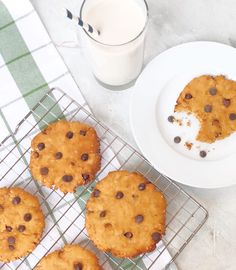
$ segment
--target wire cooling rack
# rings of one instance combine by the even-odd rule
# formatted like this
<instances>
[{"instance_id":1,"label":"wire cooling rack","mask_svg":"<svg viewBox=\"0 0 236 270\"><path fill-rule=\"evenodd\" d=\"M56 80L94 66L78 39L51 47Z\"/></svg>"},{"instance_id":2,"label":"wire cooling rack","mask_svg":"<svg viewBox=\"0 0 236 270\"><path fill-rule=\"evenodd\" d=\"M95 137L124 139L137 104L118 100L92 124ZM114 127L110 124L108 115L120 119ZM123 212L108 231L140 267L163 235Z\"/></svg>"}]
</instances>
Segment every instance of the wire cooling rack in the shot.
<instances>
[{"instance_id":1,"label":"wire cooling rack","mask_svg":"<svg viewBox=\"0 0 236 270\"><path fill-rule=\"evenodd\" d=\"M50 252L62 247L65 243L78 243L94 251L99 258L103 269L120 269L127 270L139 269L143 270L150 269L154 270L159 269L156 265L162 265L163 269L167 269L202 226L206 220L208 215L206 210L194 199L173 182L156 171L146 159L103 124L95 119L93 115L59 89L55 88L48 92L24 118L17 126L14 133L9 135L0 145L0 187L7 185L21 187L34 194L39 198L45 216L46 228L40 243L31 254L12 263L0 263L0 269L32 269L37 265L41 258ZM164 193L168 203L166 222L166 233L154 252L142 255L133 259L117 259L108 254L98 251L92 244L88 237L84 224L85 203L92 191L94 184L102 178L111 170L122 170L139 171L152 182ZM43 128L51 122L65 118L69 120L76 120L88 123L95 128L101 141L102 167L94 182L86 186L78 188L74 194L64 194L57 190L48 189L32 179L28 167L30 155L30 147L31 139ZM163 258L164 256L169 258L166 262ZM170 258L166 255L170 253Z\"/></svg>"}]
</instances>

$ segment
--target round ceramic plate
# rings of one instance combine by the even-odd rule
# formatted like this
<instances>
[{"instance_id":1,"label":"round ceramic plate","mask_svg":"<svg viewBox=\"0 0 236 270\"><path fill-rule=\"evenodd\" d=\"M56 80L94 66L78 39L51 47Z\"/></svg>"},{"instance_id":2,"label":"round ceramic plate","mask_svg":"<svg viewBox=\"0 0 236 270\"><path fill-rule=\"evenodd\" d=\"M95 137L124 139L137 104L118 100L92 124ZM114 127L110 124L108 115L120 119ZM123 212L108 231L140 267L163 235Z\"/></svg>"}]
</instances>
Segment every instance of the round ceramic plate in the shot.
<instances>
[{"instance_id":1,"label":"round ceramic plate","mask_svg":"<svg viewBox=\"0 0 236 270\"><path fill-rule=\"evenodd\" d=\"M224 187L236 184L236 170L234 170L234 165L236 161L236 132L224 139L211 144L203 143L195 140L197 134L199 129L199 121L192 115L188 115L184 113L174 113L174 106L179 95L189 81L196 77L204 74L215 75L224 75L230 79L236 80L236 50L229 46L212 42L190 42L170 49L157 56L144 70L138 79L134 88L132 98L130 115L132 128L136 141L141 151L144 155L157 170L176 181L191 186L206 188ZM178 121L173 124L167 121L168 115L174 115ZM181 143L177 144L172 140L176 136L181 136ZM199 154L202 150L207 152L206 158L201 158Z\"/></svg>"}]
</instances>

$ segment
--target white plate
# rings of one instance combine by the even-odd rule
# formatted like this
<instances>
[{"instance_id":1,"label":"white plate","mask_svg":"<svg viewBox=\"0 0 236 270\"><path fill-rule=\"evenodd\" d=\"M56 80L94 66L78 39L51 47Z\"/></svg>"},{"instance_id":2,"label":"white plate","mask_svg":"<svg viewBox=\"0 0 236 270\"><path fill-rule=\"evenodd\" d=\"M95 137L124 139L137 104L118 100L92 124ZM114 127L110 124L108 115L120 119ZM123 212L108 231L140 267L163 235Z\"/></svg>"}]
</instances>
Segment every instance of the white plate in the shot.
<instances>
[{"instance_id":1,"label":"white plate","mask_svg":"<svg viewBox=\"0 0 236 270\"><path fill-rule=\"evenodd\" d=\"M218 75L222 74L227 76L228 78L236 80L236 50L229 46L212 42L192 42L177 46L166 51L155 58L145 69L137 81L132 96L130 116L133 133L140 149L144 155L157 170L171 178L181 183L191 186L206 188L224 187L236 184L236 171L234 167L236 163L236 132L224 139L211 144L201 143L194 140L199 128L199 124L195 117L191 117L184 114L174 114L173 112L175 103L177 98L184 87L192 78L203 74ZM184 118L184 125L180 126L176 124L172 124L167 121L168 115L174 115L178 118ZM183 139L180 144L176 144L172 141L175 136L179 136ZM203 159L199 154L200 150L207 150L207 157ZM193 142L193 146L190 151L184 145L185 142ZM189 118L191 121L191 127L185 125Z\"/></svg>"}]
</instances>

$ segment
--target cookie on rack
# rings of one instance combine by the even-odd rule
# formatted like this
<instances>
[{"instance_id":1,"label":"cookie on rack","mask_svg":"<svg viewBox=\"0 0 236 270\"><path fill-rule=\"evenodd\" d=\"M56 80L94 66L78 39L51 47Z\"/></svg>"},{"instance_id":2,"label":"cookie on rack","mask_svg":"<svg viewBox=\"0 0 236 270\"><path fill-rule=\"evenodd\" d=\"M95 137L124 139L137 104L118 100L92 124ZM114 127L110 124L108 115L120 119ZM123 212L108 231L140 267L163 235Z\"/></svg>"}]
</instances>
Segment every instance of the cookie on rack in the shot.
<instances>
[{"instance_id":1,"label":"cookie on rack","mask_svg":"<svg viewBox=\"0 0 236 270\"><path fill-rule=\"evenodd\" d=\"M0 261L9 262L17 259L21 257L25 256L33 250L39 242L41 238L44 228L45 224L44 220L44 216L40 208L39 200L34 196L20 188L13 187L15 188L0 188Z\"/></svg>"},{"instance_id":2,"label":"cookie on rack","mask_svg":"<svg viewBox=\"0 0 236 270\"><path fill-rule=\"evenodd\" d=\"M131 173L127 171L115 171L110 173L96 185L86 205L86 228L90 238L100 250L111 253L116 257L125 258L134 257L142 253L153 251L165 232L165 223L166 201L162 193L150 182L142 175L135 172Z\"/></svg>"},{"instance_id":3,"label":"cookie on rack","mask_svg":"<svg viewBox=\"0 0 236 270\"><path fill-rule=\"evenodd\" d=\"M32 151L31 152L30 169L34 178L43 184L50 188L55 187L65 193L75 191L76 187L87 184L94 179L97 172L100 168L101 159L100 152L100 145L98 137L94 128L86 124L78 122L58 121L50 125L40 133L32 140L31 147Z\"/></svg>"},{"instance_id":4,"label":"cookie on rack","mask_svg":"<svg viewBox=\"0 0 236 270\"><path fill-rule=\"evenodd\" d=\"M214 141L223 139L228 136L236 130L236 81L230 80L223 76L217 76L203 75L193 79L183 90L179 96L175 108L175 112L185 112L194 114L200 122L201 126L197 136L197 140L209 143L213 143Z\"/></svg>"},{"instance_id":5,"label":"cookie on rack","mask_svg":"<svg viewBox=\"0 0 236 270\"><path fill-rule=\"evenodd\" d=\"M36 266L35 270L89 270L102 270L102 269L99 265L97 257L90 251L81 247L78 245L66 245L63 249L52 252L41 260L38 266Z\"/></svg>"}]
</instances>

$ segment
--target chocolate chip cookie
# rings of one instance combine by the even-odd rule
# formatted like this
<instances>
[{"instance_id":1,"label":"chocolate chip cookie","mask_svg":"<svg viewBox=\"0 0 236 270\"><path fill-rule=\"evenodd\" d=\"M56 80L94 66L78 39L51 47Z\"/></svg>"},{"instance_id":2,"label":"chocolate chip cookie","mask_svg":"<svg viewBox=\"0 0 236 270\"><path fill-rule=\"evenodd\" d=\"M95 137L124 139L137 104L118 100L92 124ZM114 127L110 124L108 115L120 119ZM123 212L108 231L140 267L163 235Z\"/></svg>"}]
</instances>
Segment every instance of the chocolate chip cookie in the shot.
<instances>
[{"instance_id":1,"label":"chocolate chip cookie","mask_svg":"<svg viewBox=\"0 0 236 270\"><path fill-rule=\"evenodd\" d=\"M31 252L39 242L45 225L44 221L44 217L39 204L38 199L34 196L23 190L19 188L0 188L0 261L7 262L12 261L19 258L24 256Z\"/></svg>"},{"instance_id":2,"label":"chocolate chip cookie","mask_svg":"<svg viewBox=\"0 0 236 270\"><path fill-rule=\"evenodd\" d=\"M153 251L165 232L165 222L166 202L162 193L156 189L156 187L140 174L135 172L131 173L127 171L115 171L110 173L96 185L86 205L86 228L90 238L100 250L111 253L115 256L121 258L130 257L134 257L142 253Z\"/></svg>"},{"instance_id":3,"label":"chocolate chip cookie","mask_svg":"<svg viewBox=\"0 0 236 270\"><path fill-rule=\"evenodd\" d=\"M50 125L33 139L31 146L32 150L31 154L30 167L31 172L34 178L50 188L54 187L59 189L64 193L76 191L75 190L77 186L84 185L88 183L94 179L97 172L100 168L101 157L100 154L100 144L95 129L86 124L78 122L59 121Z\"/></svg>"},{"instance_id":4,"label":"chocolate chip cookie","mask_svg":"<svg viewBox=\"0 0 236 270\"><path fill-rule=\"evenodd\" d=\"M91 252L83 248L78 245L66 245L64 248L51 253L42 259L38 266L36 266L35 270L89 270L102 270L98 263L98 260L95 255Z\"/></svg>"},{"instance_id":5,"label":"chocolate chip cookie","mask_svg":"<svg viewBox=\"0 0 236 270\"><path fill-rule=\"evenodd\" d=\"M177 100L177 103L175 107L175 112L182 112L193 113L199 120L201 126L196 139L203 142L211 143L223 139L236 131L236 82L228 79L224 76L215 76L203 75L192 80L183 90Z\"/></svg>"}]
</instances>

